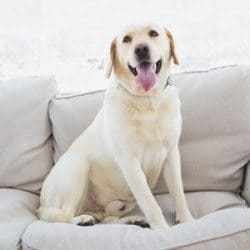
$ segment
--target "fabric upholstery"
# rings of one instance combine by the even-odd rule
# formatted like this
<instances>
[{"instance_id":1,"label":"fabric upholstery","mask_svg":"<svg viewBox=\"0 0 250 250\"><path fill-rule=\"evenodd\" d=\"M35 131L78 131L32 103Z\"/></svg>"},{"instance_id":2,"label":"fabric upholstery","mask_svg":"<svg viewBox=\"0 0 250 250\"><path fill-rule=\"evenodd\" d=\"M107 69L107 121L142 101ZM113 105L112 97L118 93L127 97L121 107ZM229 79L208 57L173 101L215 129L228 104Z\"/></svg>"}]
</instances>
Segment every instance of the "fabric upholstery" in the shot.
<instances>
[{"instance_id":1,"label":"fabric upholstery","mask_svg":"<svg viewBox=\"0 0 250 250\"><path fill-rule=\"evenodd\" d=\"M244 182L242 195L245 200L247 201L249 206L250 206L250 162L249 162L246 167L245 173L245 177Z\"/></svg>"},{"instance_id":2,"label":"fabric upholstery","mask_svg":"<svg viewBox=\"0 0 250 250\"><path fill-rule=\"evenodd\" d=\"M50 123L48 116L48 105L50 100L56 93L57 86L53 77L25 77L21 78L0 81L0 115L1 119L0 126L0 187L11 187L30 191L34 192L38 192L45 177L48 173L53 164L52 155L51 130Z\"/></svg>"},{"instance_id":3,"label":"fabric upholstery","mask_svg":"<svg viewBox=\"0 0 250 250\"><path fill-rule=\"evenodd\" d=\"M13 250L21 248L21 238L24 232L28 226L30 224L36 220L36 216L34 214L38 206L39 200L39 196L28 192L19 190L11 189L0 188L0 250Z\"/></svg>"},{"instance_id":4,"label":"fabric upholstery","mask_svg":"<svg viewBox=\"0 0 250 250\"><path fill-rule=\"evenodd\" d=\"M185 73L171 76L170 80L178 88L182 105L183 129L180 144L180 148L182 163L182 171L185 191L214 190L221 190L239 192L243 182L244 168L250 157L250 67L240 66L232 66L206 71ZM74 140L88 127L101 107L103 98L103 92L96 92L82 95L61 97L54 99L50 108L50 116L52 123L55 149L54 160L57 161L59 156L63 154ZM167 189L162 179L161 179L155 191L158 194L165 193Z\"/></svg>"},{"instance_id":5,"label":"fabric upholstery","mask_svg":"<svg viewBox=\"0 0 250 250\"><path fill-rule=\"evenodd\" d=\"M250 158L250 67L242 66L236 66L234 67L226 67L208 71L175 75L171 79L178 88L182 104L183 124L183 128L180 146L182 161L182 171L184 183L186 190L228 190L236 192L240 191L243 182L244 174L244 167Z\"/></svg>"},{"instance_id":6,"label":"fabric upholstery","mask_svg":"<svg viewBox=\"0 0 250 250\"><path fill-rule=\"evenodd\" d=\"M75 95L62 95L57 97L53 99L51 103L49 112L52 123L52 128L54 143L54 161L56 162L59 158L67 149L72 143L91 123L102 106L103 98L104 91L96 91L88 93Z\"/></svg>"},{"instance_id":7,"label":"fabric upholstery","mask_svg":"<svg viewBox=\"0 0 250 250\"><path fill-rule=\"evenodd\" d=\"M240 195L229 192L217 191L198 191L192 192L185 193L189 208L191 213L196 220L208 214L222 209L236 207L247 207L246 201L240 197ZM162 209L167 221L169 225L174 225L175 223L174 207L171 196L168 194L162 194L160 195L155 195L156 198ZM143 216L143 215L139 208L137 207L127 215L139 215Z\"/></svg>"},{"instance_id":8,"label":"fabric upholstery","mask_svg":"<svg viewBox=\"0 0 250 250\"><path fill-rule=\"evenodd\" d=\"M187 194L188 203L192 213L197 218L203 217L191 223L175 225L166 230L158 230L144 229L130 225L98 225L87 227L82 227L65 223L47 223L42 221L38 221L30 225L27 229L22 238L22 245L24 250L39 249L55 250L60 249L71 249L92 250L107 249L111 250L128 249L139 250L143 249L148 250L171 249L201 249L236 249L247 250L250 243L250 209L245 207L244 201L237 195L227 192L192 192ZM162 208L168 222L172 225L174 221L173 205L169 194L157 195L156 198ZM138 208L133 214L140 214ZM223 248L214 248L218 245ZM202 217L210 212L211 214ZM239 245L235 248L236 243Z\"/></svg>"}]
</instances>

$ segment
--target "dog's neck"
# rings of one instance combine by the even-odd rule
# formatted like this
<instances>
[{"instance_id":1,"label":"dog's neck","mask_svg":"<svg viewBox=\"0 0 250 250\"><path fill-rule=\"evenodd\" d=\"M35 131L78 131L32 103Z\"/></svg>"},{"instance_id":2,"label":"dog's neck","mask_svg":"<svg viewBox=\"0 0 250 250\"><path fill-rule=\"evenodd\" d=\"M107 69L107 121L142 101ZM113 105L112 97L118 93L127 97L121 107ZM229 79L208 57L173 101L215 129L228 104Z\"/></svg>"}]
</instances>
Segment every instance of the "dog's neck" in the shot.
<instances>
[{"instance_id":1,"label":"dog's neck","mask_svg":"<svg viewBox=\"0 0 250 250\"><path fill-rule=\"evenodd\" d=\"M165 108L168 104L171 105L173 95L176 95L176 88L172 86L170 78L169 78L164 87L159 94L152 96L143 96L135 95L131 93L127 90L125 86L114 80L107 90L105 96L105 105L107 102L108 106L106 107L110 107L111 101L113 107L115 102L117 104L114 106L123 106L122 110L126 113L128 112L132 114L140 115L140 114L144 116L147 113L157 113L159 110L161 113L161 106Z\"/></svg>"},{"instance_id":2,"label":"dog's neck","mask_svg":"<svg viewBox=\"0 0 250 250\"><path fill-rule=\"evenodd\" d=\"M126 88L125 88L123 84L118 82L115 82L115 85L117 89L122 91L126 93L126 94L134 97L143 98L157 98L169 85L172 86L172 82L170 76L167 79L167 80L164 87L158 95L154 96L149 96L137 95L133 94Z\"/></svg>"}]
</instances>

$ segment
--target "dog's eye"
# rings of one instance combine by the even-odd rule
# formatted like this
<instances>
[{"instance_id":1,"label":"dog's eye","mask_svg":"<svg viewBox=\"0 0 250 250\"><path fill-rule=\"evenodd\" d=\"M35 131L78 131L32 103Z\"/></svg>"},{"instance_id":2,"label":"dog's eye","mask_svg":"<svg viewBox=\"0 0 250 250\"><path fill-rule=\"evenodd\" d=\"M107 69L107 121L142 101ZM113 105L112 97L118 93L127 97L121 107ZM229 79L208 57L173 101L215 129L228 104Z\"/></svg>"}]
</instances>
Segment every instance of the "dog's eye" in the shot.
<instances>
[{"instance_id":1,"label":"dog's eye","mask_svg":"<svg viewBox=\"0 0 250 250\"><path fill-rule=\"evenodd\" d=\"M132 41L132 37L127 35L125 37L124 35L123 41L124 43L128 43Z\"/></svg>"},{"instance_id":2,"label":"dog's eye","mask_svg":"<svg viewBox=\"0 0 250 250\"><path fill-rule=\"evenodd\" d=\"M156 37L160 35L154 30L150 30L149 33L150 38L151 37Z\"/></svg>"}]
</instances>

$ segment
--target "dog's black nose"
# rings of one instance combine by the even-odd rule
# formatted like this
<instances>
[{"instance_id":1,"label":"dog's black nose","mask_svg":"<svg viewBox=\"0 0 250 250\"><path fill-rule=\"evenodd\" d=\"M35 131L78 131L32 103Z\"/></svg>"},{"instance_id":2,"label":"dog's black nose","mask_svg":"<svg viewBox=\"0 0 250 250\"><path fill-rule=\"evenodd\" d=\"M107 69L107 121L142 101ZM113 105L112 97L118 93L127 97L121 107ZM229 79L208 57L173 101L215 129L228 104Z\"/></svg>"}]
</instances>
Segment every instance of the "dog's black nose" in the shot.
<instances>
[{"instance_id":1,"label":"dog's black nose","mask_svg":"<svg viewBox=\"0 0 250 250\"><path fill-rule=\"evenodd\" d=\"M145 44L140 44L135 47L135 52L134 50L136 58L139 61L145 60L149 60L150 58L149 51L149 47Z\"/></svg>"}]
</instances>

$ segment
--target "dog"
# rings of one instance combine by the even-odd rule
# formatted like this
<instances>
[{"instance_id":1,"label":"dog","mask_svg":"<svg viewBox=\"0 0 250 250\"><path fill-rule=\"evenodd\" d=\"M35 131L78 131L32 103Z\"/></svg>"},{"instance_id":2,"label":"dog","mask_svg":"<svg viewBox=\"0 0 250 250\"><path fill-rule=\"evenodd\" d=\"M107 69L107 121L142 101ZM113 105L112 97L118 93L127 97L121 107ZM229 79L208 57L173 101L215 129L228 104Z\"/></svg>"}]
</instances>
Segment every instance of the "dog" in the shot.
<instances>
[{"instance_id":1,"label":"dog","mask_svg":"<svg viewBox=\"0 0 250 250\"><path fill-rule=\"evenodd\" d=\"M38 218L50 222L66 222L81 225L92 225L98 222L103 223L118 223L133 224L154 229L163 229L168 227L162 212L151 191L155 187L161 172L167 184L175 205L176 219L181 223L193 220L184 195L181 173L180 156L178 147L182 122L178 92L175 87L167 84L171 62L178 64L173 36L166 28L154 24L138 25L128 27L114 38L110 47L110 63L107 69L107 77L114 75L113 79L105 94L103 106L93 122L69 148L52 169L45 181L41 190L40 207L38 211ZM137 203L146 217L132 216L124 216L134 208Z\"/></svg>"}]
</instances>

